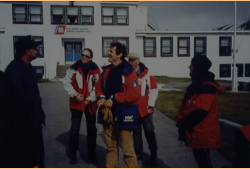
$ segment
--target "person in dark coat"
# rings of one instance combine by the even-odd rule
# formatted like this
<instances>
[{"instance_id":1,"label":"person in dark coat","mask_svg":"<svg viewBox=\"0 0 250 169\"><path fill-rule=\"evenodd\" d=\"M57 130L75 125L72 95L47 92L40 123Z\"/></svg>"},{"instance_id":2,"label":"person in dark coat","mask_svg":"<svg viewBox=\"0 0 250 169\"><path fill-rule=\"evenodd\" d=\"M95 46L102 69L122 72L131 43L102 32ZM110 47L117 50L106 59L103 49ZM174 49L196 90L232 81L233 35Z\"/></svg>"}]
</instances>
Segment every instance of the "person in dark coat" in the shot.
<instances>
[{"instance_id":1,"label":"person in dark coat","mask_svg":"<svg viewBox=\"0 0 250 169\"><path fill-rule=\"evenodd\" d=\"M219 121L218 96L220 90L220 86L214 79L214 74L208 71L212 64L210 60L204 55L199 54L194 57L191 62L190 69L190 74L192 82L188 87L182 103L180 107L176 118L177 122L176 126L178 127L179 135L179 140L184 141L188 147L192 148L195 160L200 168L211 168L212 166L210 158L210 149L215 149L220 147L222 142Z\"/></svg>"},{"instance_id":2,"label":"person in dark coat","mask_svg":"<svg viewBox=\"0 0 250 169\"><path fill-rule=\"evenodd\" d=\"M11 142L6 148L12 150L8 153L13 156L11 160L13 165L14 165L17 158L21 158L20 163L15 165L15 167L28 167L26 168L35 167L44 167L44 148L42 130L43 126L45 126L45 116L44 112L42 108L42 103L37 82L36 73L34 67L30 64L37 57L38 51L37 47L41 44L34 41L32 36L28 35L30 36L25 36L18 39L15 44L16 53L15 58L6 68L5 73L7 80L11 82L16 89L18 96L18 101L15 97L16 95L11 96L12 99L10 103L7 104L11 105L6 109L5 113L18 114L17 116L12 116L13 121L19 121L16 123L12 122L13 128L6 128L6 132L8 136ZM12 108L20 104L21 109L17 108L17 110ZM12 148L11 146L17 147L16 149ZM17 119L20 115L21 119ZM18 125L20 129L16 127ZM17 130L15 133L15 128ZM17 143L18 147L16 145Z\"/></svg>"}]
</instances>

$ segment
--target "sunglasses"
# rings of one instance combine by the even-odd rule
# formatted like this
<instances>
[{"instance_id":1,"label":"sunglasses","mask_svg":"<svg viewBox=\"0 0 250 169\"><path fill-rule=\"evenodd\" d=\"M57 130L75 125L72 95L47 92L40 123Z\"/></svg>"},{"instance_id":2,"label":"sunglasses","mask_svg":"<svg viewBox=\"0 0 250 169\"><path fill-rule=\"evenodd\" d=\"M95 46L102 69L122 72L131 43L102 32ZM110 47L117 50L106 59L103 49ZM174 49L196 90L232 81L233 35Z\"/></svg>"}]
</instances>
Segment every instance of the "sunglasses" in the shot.
<instances>
[{"instance_id":1,"label":"sunglasses","mask_svg":"<svg viewBox=\"0 0 250 169\"><path fill-rule=\"evenodd\" d=\"M81 54L82 57L86 56L84 57L88 58L91 58L89 55Z\"/></svg>"}]
</instances>

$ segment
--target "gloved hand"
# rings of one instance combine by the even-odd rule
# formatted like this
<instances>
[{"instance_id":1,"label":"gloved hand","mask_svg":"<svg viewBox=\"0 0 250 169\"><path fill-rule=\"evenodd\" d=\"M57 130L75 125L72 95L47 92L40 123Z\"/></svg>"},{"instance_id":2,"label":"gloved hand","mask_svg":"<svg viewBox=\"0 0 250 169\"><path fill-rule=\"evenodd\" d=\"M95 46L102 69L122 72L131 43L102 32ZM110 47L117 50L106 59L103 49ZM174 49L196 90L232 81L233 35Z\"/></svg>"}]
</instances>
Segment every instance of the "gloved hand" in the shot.
<instances>
[{"instance_id":1,"label":"gloved hand","mask_svg":"<svg viewBox=\"0 0 250 169\"><path fill-rule=\"evenodd\" d=\"M185 131L187 131L183 128L178 128L178 131L179 135L178 140L185 142L186 141L185 138Z\"/></svg>"},{"instance_id":2,"label":"gloved hand","mask_svg":"<svg viewBox=\"0 0 250 169\"><path fill-rule=\"evenodd\" d=\"M113 121L113 117L112 110L108 107L104 107L102 108L102 112L104 115L103 120L108 123L112 123Z\"/></svg>"}]
</instances>

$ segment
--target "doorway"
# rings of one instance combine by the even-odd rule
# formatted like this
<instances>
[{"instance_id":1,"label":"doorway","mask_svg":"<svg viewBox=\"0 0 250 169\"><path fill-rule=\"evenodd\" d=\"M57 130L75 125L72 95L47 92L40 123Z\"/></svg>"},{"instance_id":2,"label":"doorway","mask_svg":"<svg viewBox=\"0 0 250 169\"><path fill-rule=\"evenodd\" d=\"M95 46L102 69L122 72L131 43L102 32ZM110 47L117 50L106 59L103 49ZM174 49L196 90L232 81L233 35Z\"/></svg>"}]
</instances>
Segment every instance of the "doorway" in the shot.
<instances>
[{"instance_id":1,"label":"doorway","mask_svg":"<svg viewBox=\"0 0 250 169\"><path fill-rule=\"evenodd\" d=\"M81 56L82 46L82 42L64 42L65 56L66 65L67 64L72 64L77 61L80 60Z\"/></svg>"}]
</instances>

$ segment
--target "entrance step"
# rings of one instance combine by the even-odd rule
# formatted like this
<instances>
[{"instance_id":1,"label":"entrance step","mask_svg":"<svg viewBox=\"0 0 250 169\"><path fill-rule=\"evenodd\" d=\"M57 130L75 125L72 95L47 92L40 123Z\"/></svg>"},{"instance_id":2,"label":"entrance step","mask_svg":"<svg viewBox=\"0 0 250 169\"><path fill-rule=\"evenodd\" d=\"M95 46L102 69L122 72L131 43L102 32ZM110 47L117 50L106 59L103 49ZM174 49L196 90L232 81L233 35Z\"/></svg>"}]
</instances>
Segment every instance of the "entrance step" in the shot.
<instances>
[{"instance_id":1,"label":"entrance step","mask_svg":"<svg viewBox=\"0 0 250 169\"><path fill-rule=\"evenodd\" d=\"M57 65L57 71L56 76L59 78L64 78L67 70L68 70L71 65Z\"/></svg>"}]
</instances>

